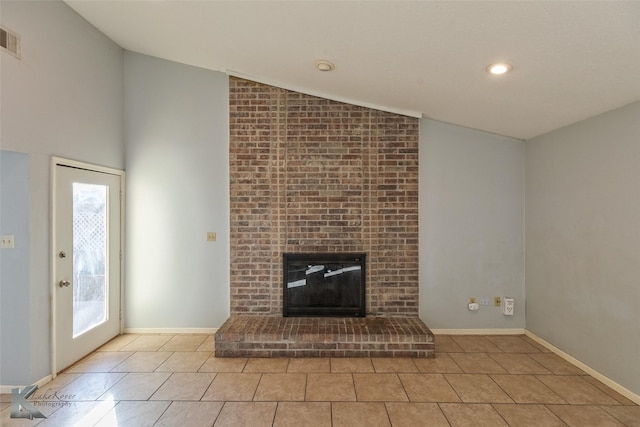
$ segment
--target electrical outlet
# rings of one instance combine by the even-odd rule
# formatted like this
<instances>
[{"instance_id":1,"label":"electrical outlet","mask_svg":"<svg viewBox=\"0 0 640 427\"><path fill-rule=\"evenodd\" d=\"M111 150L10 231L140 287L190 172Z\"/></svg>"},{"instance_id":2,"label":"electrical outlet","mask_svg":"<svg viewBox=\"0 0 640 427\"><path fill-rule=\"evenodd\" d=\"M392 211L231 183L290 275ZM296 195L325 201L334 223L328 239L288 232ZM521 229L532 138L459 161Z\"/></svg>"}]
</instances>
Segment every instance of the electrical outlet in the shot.
<instances>
[{"instance_id":1,"label":"electrical outlet","mask_svg":"<svg viewBox=\"0 0 640 427\"><path fill-rule=\"evenodd\" d=\"M207 241L210 242L215 242L217 237L215 232L207 232Z\"/></svg>"},{"instance_id":2,"label":"electrical outlet","mask_svg":"<svg viewBox=\"0 0 640 427\"><path fill-rule=\"evenodd\" d=\"M497 296L498 297L494 297L494 306L499 307L500 307L502 302L501 301L501 297Z\"/></svg>"},{"instance_id":3,"label":"electrical outlet","mask_svg":"<svg viewBox=\"0 0 640 427\"><path fill-rule=\"evenodd\" d=\"M14 235L2 235L1 238L1 247L4 248L14 248L15 243L14 240Z\"/></svg>"},{"instance_id":4,"label":"electrical outlet","mask_svg":"<svg viewBox=\"0 0 640 427\"><path fill-rule=\"evenodd\" d=\"M504 297L503 300L502 308L503 314L509 316L513 316L514 314L514 298L510 297Z\"/></svg>"},{"instance_id":5,"label":"electrical outlet","mask_svg":"<svg viewBox=\"0 0 640 427\"><path fill-rule=\"evenodd\" d=\"M490 306L491 304L491 299L488 297L481 297L479 300L479 304L485 306Z\"/></svg>"}]
</instances>

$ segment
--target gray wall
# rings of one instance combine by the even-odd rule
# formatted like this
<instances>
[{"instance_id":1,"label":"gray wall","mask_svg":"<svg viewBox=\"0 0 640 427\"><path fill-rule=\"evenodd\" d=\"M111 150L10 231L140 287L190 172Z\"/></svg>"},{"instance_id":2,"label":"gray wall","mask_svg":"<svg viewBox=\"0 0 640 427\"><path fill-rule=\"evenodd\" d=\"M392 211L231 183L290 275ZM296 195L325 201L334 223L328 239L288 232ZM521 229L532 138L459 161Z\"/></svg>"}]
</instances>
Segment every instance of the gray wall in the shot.
<instances>
[{"instance_id":1,"label":"gray wall","mask_svg":"<svg viewBox=\"0 0 640 427\"><path fill-rule=\"evenodd\" d=\"M0 385L20 385L29 369L29 359L23 355L29 354L29 342L23 338L29 335L29 205L29 160L27 154L0 150L0 235L14 235L15 248L0 248L0 330L3 344L8 341L11 345L0 345Z\"/></svg>"},{"instance_id":2,"label":"gray wall","mask_svg":"<svg viewBox=\"0 0 640 427\"><path fill-rule=\"evenodd\" d=\"M212 328L221 326L229 315L229 209L228 128L228 80L225 74L127 52L125 56L125 90L127 193L127 256L125 302L125 328ZM217 232L217 242L206 242L206 231Z\"/></svg>"},{"instance_id":3,"label":"gray wall","mask_svg":"<svg viewBox=\"0 0 640 427\"><path fill-rule=\"evenodd\" d=\"M41 379L50 373L50 217L50 156L55 155L116 168L124 168L123 129L123 51L62 2L19 2L1 1L0 16L2 26L18 33L21 38L23 58L19 60L3 52L0 63L1 119L0 141L3 149L29 154L29 201L28 229L29 241L26 256L29 263L28 299L15 302L15 309L28 315L28 333L19 336L3 334L0 338L0 347L28 348L21 357L28 360L28 372L22 365L3 365L3 369L17 371L10 381L25 384ZM3 377L0 384L9 384ZM4 289L6 285L4 281L0 285Z\"/></svg>"},{"instance_id":4,"label":"gray wall","mask_svg":"<svg viewBox=\"0 0 640 427\"><path fill-rule=\"evenodd\" d=\"M432 329L525 328L524 279L524 141L434 121L423 119L420 125L420 316ZM483 306L476 312L468 311L467 304L470 297L482 297L510 296L515 298L515 316L503 316L499 307Z\"/></svg>"},{"instance_id":5,"label":"gray wall","mask_svg":"<svg viewBox=\"0 0 640 427\"><path fill-rule=\"evenodd\" d=\"M7 334L3 299L0 384L28 384L50 373L49 195L51 154L116 168L124 168L124 122L126 117L128 187L127 226L126 326L130 328L207 328L221 326L229 311L227 79L223 74L127 53L125 73L122 50L62 2L0 2L1 25L21 34L22 60L1 54L1 149L17 152L15 177L28 174L27 184L3 179L2 200L18 197L18 205L28 201L27 225L16 228L16 250L9 255L21 257L15 270L2 271L0 292L15 298L11 310L28 315L26 322ZM524 148L526 144L526 328L636 393L640 393L640 285L640 168L640 102L526 142L427 120L421 120L420 163L420 315L431 328L524 328ZM468 297L515 296L516 317L504 317L492 306L471 314L466 307ZM218 242L206 243L205 232L217 231ZM7 347L26 356L20 359L5 357ZM6 186L23 189L6 192ZM2 161L13 156L4 151ZM16 289L17 279L26 285Z\"/></svg>"},{"instance_id":6,"label":"gray wall","mask_svg":"<svg viewBox=\"0 0 640 427\"><path fill-rule=\"evenodd\" d=\"M640 101L630 105L533 139L526 142L526 250L527 328L569 354L634 392L640 395Z\"/></svg>"}]
</instances>

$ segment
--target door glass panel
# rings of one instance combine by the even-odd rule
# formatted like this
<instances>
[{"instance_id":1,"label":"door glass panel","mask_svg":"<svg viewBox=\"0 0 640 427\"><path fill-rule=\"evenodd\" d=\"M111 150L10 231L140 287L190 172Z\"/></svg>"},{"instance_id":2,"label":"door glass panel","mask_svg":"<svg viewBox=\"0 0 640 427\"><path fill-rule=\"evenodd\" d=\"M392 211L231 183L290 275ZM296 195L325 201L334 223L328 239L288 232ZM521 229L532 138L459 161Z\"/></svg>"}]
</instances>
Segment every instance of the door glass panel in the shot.
<instances>
[{"instance_id":1,"label":"door glass panel","mask_svg":"<svg viewBox=\"0 0 640 427\"><path fill-rule=\"evenodd\" d=\"M73 334L74 338L107 321L107 239L107 186L78 183L73 183L73 190Z\"/></svg>"}]
</instances>

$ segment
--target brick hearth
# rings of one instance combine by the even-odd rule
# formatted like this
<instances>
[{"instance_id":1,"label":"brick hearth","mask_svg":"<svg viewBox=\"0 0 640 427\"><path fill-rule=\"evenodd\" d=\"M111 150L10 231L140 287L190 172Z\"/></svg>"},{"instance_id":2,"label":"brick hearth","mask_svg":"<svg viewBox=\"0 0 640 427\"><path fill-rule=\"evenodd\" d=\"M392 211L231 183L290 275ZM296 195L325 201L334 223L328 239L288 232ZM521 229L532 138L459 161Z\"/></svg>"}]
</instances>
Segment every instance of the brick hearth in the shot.
<instances>
[{"instance_id":1,"label":"brick hearth","mask_svg":"<svg viewBox=\"0 0 640 427\"><path fill-rule=\"evenodd\" d=\"M364 318L302 317L250 316L231 316L215 334L215 357L435 357L434 336L425 324L417 317L368 317Z\"/></svg>"}]
</instances>

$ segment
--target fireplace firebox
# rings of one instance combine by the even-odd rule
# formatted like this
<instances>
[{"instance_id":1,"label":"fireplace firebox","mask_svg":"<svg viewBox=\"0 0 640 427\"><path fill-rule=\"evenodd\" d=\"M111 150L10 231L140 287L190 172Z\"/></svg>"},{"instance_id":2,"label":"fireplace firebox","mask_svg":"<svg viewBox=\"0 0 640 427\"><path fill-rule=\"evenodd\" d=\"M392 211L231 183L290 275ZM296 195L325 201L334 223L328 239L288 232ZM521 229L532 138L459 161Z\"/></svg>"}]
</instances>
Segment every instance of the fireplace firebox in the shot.
<instances>
[{"instance_id":1,"label":"fireplace firebox","mask_svg":"<svg viewBox=\"0 0 640 427\"><path fill-rule=\"evenodd\" d=\"M365 303L366 254L362 253L284 253L283 258L283 313L284 317L305 316L365 317L366 310Z\"/></svg>"}]
</instances>

